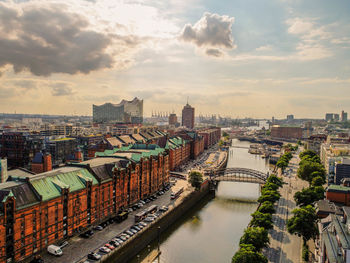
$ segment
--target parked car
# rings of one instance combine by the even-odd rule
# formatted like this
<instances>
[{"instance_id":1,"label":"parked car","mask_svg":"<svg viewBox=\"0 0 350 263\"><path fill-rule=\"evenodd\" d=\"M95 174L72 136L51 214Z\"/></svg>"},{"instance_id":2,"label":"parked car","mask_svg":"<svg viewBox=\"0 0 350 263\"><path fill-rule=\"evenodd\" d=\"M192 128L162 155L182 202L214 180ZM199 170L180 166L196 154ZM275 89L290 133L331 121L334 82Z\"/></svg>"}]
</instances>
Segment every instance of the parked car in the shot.
<instances>
[{"instance_id":1,"label":"parked car","mask_svg":"<svg viewBox=\"0 0 350 263\"><path fill-rule=\"evenodd\" d=\"M114 250L116 248L114 246L108 243L107 242L104 246L110 249L110 250Z\"/></svg>"},{"instance_id":2,"label":"parked car","mask_svg":"<svg viewBox=\"0 0 350 263\"><path fill-rule=\"evenodd\" d=\"M47 248L48 253L56 256L61 256L63 253L60 247L55 245L49 245Z\"/></svg>"},{"instance_id":3,"label":"parked car","mask_svg":"<svg viewBox=\"0 0 350 263\"><path fill-rule=\"evenodd\" d=\"M88 233L91 237L94 233L93 230L89 230L85 232Z\"/></svg>"},{"instance_id":4,"label":"parked car","mask_svg":"<svg viewBox=\"0 0 350 263\"><path fill-rule=\"evenodd\" d=\"M98 250L102 253L105 253L106 254L111 252L112 251L108 248L104 246L102 247Z\"/></svg>"},{"instance_id":5,"label":"parked car","mask_svg":"<svg viewBox=\"0 0 350 263\"><path fill-rule=\"evenodd\" d=\"M109 242L109 243L116 248L117 247L119 246L119 242L115 239L114 239Z\"/></svg>"},{"instance_id":6,"label":"parked car","mask_svg":"<svg viewBox=\"0 0 350 263\"><path fill-rule=\"evenodd\" d=\"M155 219L152 217L147 217L143 220L146 222L150 222L149 223L154 221Z\"/></svg>"},{"instance_id":7,"label":"parked car","mask_svg":"<svg viewBox=\"0 0 350 263\"><path fill-rule=\"evenodd\" d=\"M132 208L129 208L128 211L130 213L134 211Z\"/></svg>"},{"instance_id":8,"label":"parked car","mask_svg":"<svg viewBox=\"0 0 350 263\"><path fill-rule=\"evenodd\" d=\"M135 225L130 228L137 230L135 231L139 231L142 229L137 225Z\"/></svg>"},{"instance_id":9,"label":"parked car","mask_svg":"<svg viewBox=\"0 0 350 263\"><path fill-rule=\"evenodd\" d=\"M142 221L138 223L142 225L145 227L148 225L144 222Z\"/></svg>"},{"instance_id":10,"label":"parked car","mask_svg":"<svg viewBox=\"0 0 350 263\"><path fill-rule=\"evenodd\" d=\"M97 260L101 259L101 255L100 255L96 253L92 252L88 254L87 258L90 260Z\"/></svg>"},{"instance_id":11,"label":"parked car","mask_svg":"<svg viewBox=\"0 0 350 263\"><path fill-rule=\"evenodd\" d=\"M130 236L133 236L135 234L129 230L127 230L124 232Z\"/></svg>"},{"instance_id":12,"label":"parked car","mask_svg":"<svg viewBox=\"0 0 350 263\"><path fill-rule=\"evenodd\" d=\"M168 207L166 206L161 206L163 207L159 208L159 212L160 211L164 212L168 210Z\"/></svg>"},{"instance_id":13,"label":"parked car","mask_svg":"<svg viewBox=\"0 0 350 263\"><path fill-rule=\"evenodd\" d=\"M127 239L124 235L120 235L116 237L120 239L123 241L126 241Z\"/></svg>"},{"instance_id":14,"label":"parked car","mask_svg":"<svg viewBox=\"0 0 350 263\"><path fill-rule=\"evenodd\" d=\"M145 201L141 200L140 199L140 204L141 202L144 206L146 204Z\"/></svg>"},{"instance_id":15,"label":"parked car","mask_svg":"<svg viewBox=\"0 0 350 263\"><path fill-rule=\"evenodd\" d=\"M86 232L84 232L79 235L79 236L83 238L88 238L91 236Z\"/></svg>"},{"instance_id":16,"label":"parked car","mask_svg":"<svg viewBox=\"0 0 350 263\"><path fill-rule=\"evenodd\" d=\"M116 241L118 241L120 245L124 243L124 240L119 237L118 238L117 236Z\"/></svg>"},{"instance_id":17,"label":"parked car","mask_svg":"<svg viewBox=\"0 0 350 263\"><path fill-rule=\"evenodd\" d=\"M138 231L132 228L131 227L128 231L132 232L133 234L137 234Z\"/></svg>"},{"instance_id":18,"label":"parked car","mask_svg":"<svg viewBox=\"0 0 350 263\"><path fill-rule=\"evenodd\" d=\"M97 226L96 226L92 229L96 230L101 231L103 230L103 227L99 225Z\"/></svg>"}]
</instances>

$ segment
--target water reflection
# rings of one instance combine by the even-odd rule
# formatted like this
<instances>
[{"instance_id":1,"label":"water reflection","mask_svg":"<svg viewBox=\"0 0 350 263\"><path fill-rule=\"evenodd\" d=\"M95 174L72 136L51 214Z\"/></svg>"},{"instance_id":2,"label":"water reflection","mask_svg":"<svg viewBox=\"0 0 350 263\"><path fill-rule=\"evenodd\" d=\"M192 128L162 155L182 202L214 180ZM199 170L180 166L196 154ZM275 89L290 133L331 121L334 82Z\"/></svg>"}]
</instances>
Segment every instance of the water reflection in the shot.
<instances>
[{"instance_id":1,"label":"water reflection","mask_svg":"<svg viewBox=\"0 0 350 263\"><path fill-rule=\"evenodd\" d=\"M161 251L160 262L169 263L195 263L230 262L233 255L238 248L239 240L250 219L250 214L254 212L257 206L257 199L259 195L259 184L236 182L220 182L214 199L209 197L203 200L196 207L186 214L175 224L161 235ZM258 156L249 154L248 149L236 148L231 148L232 153L228 162L228 167L241 167L250 168L262 171L268 171L268 166L265 160ZM244 142L234 141L232 145L249 146L249 142ZM147 255L147 249L144 249L140 254L141 259ZM156 248L156 242L151 243L151 249ZM136 258L131 263L138 262Z\"/></svg>"}]
</instances>

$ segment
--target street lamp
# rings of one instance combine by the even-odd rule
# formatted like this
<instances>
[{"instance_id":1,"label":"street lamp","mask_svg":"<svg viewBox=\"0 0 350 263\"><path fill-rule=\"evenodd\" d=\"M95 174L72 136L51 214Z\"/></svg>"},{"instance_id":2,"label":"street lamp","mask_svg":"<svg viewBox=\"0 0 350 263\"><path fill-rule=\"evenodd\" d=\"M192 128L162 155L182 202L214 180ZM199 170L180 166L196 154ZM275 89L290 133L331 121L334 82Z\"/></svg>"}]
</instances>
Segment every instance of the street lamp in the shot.
<instances>
[{"instance_id":1,"label":"street lamp","mask_svg":"<svg viewBox=\"0 0 350 263\"><path fill-rule=\"evenodd\" d=\"M160 226L158 226L158 254L160 251Z\"/></svg>"}]
</instances>

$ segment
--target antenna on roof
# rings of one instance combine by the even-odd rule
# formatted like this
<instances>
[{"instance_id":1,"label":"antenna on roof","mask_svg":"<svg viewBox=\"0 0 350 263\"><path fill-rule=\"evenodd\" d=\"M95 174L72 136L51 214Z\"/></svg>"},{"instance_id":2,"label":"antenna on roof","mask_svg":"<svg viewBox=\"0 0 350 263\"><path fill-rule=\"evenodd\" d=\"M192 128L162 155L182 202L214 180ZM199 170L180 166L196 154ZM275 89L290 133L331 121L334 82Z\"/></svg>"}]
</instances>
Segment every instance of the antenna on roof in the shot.
<instances>
[{"instance_id":1,"label":"antenna on roof","mask_svg":"<svg viewBox=\"0 0 350 263\"><path fill-rule=\"evenodd\" d=\"M187 96L187 106L188 104L189 96Z\"/></svg>"}]
</instances>

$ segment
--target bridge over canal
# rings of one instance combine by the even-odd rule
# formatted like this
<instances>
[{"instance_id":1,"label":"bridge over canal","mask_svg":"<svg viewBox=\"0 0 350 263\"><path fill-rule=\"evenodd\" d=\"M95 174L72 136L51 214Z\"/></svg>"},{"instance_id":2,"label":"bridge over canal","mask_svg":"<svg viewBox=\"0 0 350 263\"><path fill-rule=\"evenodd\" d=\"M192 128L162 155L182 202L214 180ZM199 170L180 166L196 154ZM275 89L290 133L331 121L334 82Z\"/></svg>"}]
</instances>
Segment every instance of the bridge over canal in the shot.
<instances>
[{"instance_id":1,"label":"bridge over canal","mask_svg":"<svg viewBox=\"0 0 350 263\"><path fill-rule=\"evenodd\" d=\"M268 177L269 177L269 173L266 173L252 169L246 168L240 168L236 167L234 168L228 168L213 170L209 170L205 171L205 175L210 177L211 180L217 182L222 181L243 182L265 184Z\"/></svg>"}]
</instances>

